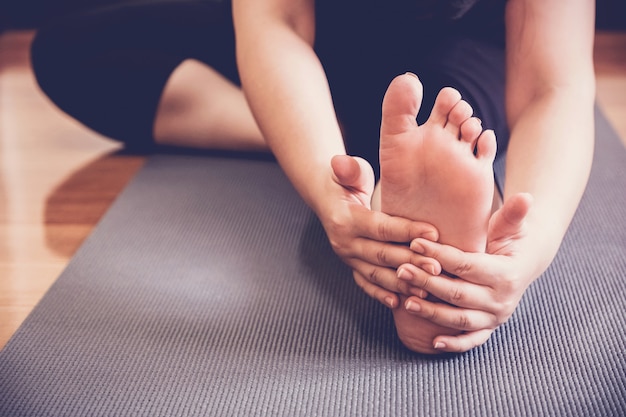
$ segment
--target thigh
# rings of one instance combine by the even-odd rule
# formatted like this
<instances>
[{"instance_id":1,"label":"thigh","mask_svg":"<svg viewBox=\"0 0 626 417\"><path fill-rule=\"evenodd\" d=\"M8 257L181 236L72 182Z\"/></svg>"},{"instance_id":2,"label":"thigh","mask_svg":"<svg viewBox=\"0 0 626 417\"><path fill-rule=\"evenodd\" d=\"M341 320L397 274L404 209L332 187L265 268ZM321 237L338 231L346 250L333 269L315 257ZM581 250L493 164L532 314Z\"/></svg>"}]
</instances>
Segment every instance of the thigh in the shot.
<instances>
[{"instance_id":1,"label":"thigh","mask_svg":"<svg viewBox=\"0 0 626 417\"><path fill-rule=\"evenodd\" d=\"M39 30L32 48L33 66L38 81L44 91L59 107L89 127L107 136L124 141L129 147L142 148L151 146L154 117L163 88L172 71L185 59L192 58L205 62L234 82L238 82L235 58L233 29L228 5L221 2L161 1L161 2L116 6L94 10L65 18Z\"/></svg>"}]
</instances>

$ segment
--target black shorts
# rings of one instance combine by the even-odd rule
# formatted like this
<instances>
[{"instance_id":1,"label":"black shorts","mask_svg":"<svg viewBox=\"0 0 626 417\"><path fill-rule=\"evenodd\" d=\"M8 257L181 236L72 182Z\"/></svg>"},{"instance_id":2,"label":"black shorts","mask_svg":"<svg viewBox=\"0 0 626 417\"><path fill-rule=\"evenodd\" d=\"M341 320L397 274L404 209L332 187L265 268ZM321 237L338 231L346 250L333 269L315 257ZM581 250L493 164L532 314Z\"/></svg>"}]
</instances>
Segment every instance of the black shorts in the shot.
<instances>
[{"instance_id":1,"label":"black shorts","mask_svg":"<svg viewBox=\"0 0 626 417\"><path fill-rule=\"evenodd\" d=\"M239 83L235 59L234 33L229 2L211 1L161 1L109 7L67 17L39 30L32 47L33 68L42 90L63 110L87 126L109 137L122 141L130 150L146 152L154 147L153 132L154 118L163 89L171 73L182 61L191 58L204 62L235 83ZM496 130L500 152L505 149L508 138L504 107L504 48L501 10L486 12L477 9L459 22L418 22L390 13L382 14L366 10L355 13L353 9L340 10L330 1L318 0L317 15L316 48L328 77L336 110L346 132L346 146L350 154L362 156L378 168L378 137L382 97L393 76L409 71L416 73L424 84L425 96L418 120L422 123L427 117L437 92L444 86L455 86L472 106L485 127Z\"/></svg>"}]
</instances>

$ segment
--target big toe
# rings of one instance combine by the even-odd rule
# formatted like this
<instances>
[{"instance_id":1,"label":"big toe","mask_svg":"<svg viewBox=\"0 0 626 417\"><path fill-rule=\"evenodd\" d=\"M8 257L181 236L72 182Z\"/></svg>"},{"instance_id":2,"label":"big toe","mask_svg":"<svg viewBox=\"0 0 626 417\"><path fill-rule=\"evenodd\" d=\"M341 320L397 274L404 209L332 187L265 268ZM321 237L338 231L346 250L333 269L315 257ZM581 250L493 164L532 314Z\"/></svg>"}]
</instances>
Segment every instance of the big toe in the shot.
<instances>
[{"instance_id":1,"label":"big toe","mask_svg":"<svg viewBox=\"0 0 626 417\"><path fill-rule=\"evenodd\" d=\"M386 137L403 133L417 126L416 118L421 105L423 94L423 87L418 77L415 74L409 73L398 76L392 80L384 96L382 108L381 137L381 143Z\"/></svg>"}]
</instances>

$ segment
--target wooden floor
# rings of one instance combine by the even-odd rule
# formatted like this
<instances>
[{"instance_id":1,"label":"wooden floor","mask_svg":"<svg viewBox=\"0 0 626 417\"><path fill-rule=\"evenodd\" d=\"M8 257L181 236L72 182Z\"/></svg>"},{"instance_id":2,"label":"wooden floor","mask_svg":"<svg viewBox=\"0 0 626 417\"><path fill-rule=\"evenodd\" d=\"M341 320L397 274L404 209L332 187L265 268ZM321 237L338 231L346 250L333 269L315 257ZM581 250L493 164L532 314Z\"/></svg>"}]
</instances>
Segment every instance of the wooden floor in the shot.
<instances>
[{"instance_id":1,"label":"wooden floor","mask_svg":"<svg viewBox=\"0 0 626 417\"><path fill-rule=\"evenodd\" d=\"M0 349L5 344L64 268L77 249L119 192L144 162L143 158L120 155L118 145L86 129L56 109L37 88L29 64L28 48L32 38L32 32L7 32L0 36ZM626 33L598 33L596 47L598 101L626 144Z\"/></svg>"}]
</instances>

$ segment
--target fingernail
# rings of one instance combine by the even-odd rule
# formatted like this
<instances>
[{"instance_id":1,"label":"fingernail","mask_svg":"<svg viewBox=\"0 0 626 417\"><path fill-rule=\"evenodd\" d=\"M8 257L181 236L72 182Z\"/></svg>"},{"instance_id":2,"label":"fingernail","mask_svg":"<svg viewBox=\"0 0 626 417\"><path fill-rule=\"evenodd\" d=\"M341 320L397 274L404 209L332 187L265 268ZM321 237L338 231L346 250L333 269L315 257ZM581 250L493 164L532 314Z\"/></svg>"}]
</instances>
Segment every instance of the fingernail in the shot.
<instances>
[{"instance_id":1,"label":"fingernail","mask_svg":"<svg viewBox=\"0 0 626 417\"><path fill-rule=\"evenodd\" d=\"M421 268L430 274L433 275L435 275L435 268L432 264L428 263L429 264L424 264Z\"/></svg>"},{"instance_id":2,"label":"fingernail","mask_svg":"<svg viewBox=\"0 0 626 417\"><path fill-rule=\"evenodd\" d=\"M395 305L393 297L388 296L384 298L385 304L390 308L394 308L394 304Z\"/></svg>"},{"instance_id":3,"label":"fingernail","mask_svg":"<svg viewBox=\"0 0 626 417\"><path fill-rule=\"evenodd\" d=\"M446 346L445 343L441 342L436 342L434 345L434 349L438 349L437 350L441 349L445 349Z\"/></svg>"},{"instance_id":4,"label":"fingernail","mask_svg":"<svg viewBox=\"0 0 626 417\"><path fill-rule=\"evenodd\" d=\"M412 72L407 72L404 74L412 76L416 78L418 78L418 76Z\"/></svg>"},{"instance_id":5,"label":"fingernail","mask_svg":"<svg viewBox=\"0 0 626 417\"><path fill-rule=\"evenodd\" d=\"M421 310L421 306L417 303L413 301L409 300L406 303L405 308L409 311L417 313L418 312Z\"/></svg>"},{"instance_id":6,"label":"fingernail","mask_svg":"<svg viewBox=\"0 0 626 417\"><path fill-rule=\"evenodd\" d=\"M410 245L410 249L415 252L419 253L423 253L424 252L424 248L422 244L415 240L413 240Z\"/></svg>"},{"instance_id":7,"label":"fingernail","mask_svg":"<svg viewBox=\"0 0 626 417\"><path fill-rule=\"evenodd\" d=\"M413 277L413 276L409 271L404 268L399 268L397 272L397 274L398 278L407 281L411 281Z\"/></svg>"},{"instance_id":8,"label":"fingernail","mask_svg":"<svg viewBox=\"0 0 626 417\"><path fill-rule=\"evenodd\" d=\"M435 231L429 231L421 234L421 237L428 240L433 241L437 241L438 239L438 233Z\"/></svg>"}]
</instances>

